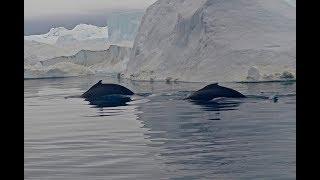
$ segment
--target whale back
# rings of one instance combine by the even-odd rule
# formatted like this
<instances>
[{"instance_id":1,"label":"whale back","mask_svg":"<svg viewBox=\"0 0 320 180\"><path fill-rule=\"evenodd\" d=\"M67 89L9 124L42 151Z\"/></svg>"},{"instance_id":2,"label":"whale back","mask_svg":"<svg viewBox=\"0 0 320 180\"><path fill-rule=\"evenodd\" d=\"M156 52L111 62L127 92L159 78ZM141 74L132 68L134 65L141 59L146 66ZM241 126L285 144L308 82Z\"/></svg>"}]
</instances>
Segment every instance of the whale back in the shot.
<instances>
[{"instance_id":1,"label":"whale back","mask_svg":"<svg viewBox=\"0 0 320 180\"><path fill-rule=\"evenodd\" d=\"M196 100L200 100L207 101L211 100L215 98L222 97L237 98L241 98L246 97L242 94L232 89L218 85L218 83L214 83L209 85L208 85L201 89L197 91L190 95L187 99Z\"/></svg>"},{"instance_id":2,"label":"whale back","mask_svg":"<svg viewBox=\"0 0 320 180\"><path fill-rule=\"evenodd\" d=\"M210 84L201 89L202 90L206 90L214 88L221 87L217 84L219 83L212 83L214 84Z\"/></svg>"},{"instance_id":3,"label":"whale back","mask_svg":"<svg viewBox=\"0 0 320 180\"><path fill-rule=\"evenodd\" d=\"M123 86L116 84L102 84L102 83L101 79L99 82L92 86L89 90L82 94L82 97L85 98L97 98L108 95L133 95L134 93L130 90Z\"/></svg>"}]
</instances>

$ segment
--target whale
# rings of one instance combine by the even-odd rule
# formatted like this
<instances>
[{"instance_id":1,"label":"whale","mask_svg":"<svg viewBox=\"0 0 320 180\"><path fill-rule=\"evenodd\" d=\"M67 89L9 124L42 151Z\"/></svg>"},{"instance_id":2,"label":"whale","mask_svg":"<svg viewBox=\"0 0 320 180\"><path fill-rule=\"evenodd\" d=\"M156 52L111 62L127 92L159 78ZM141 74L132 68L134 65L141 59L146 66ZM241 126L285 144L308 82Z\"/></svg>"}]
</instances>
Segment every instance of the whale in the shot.
<instances>
[{"instance_id":1,"label":"whale","mask_svg":"<svg viewBox=\"0 0 320 180\"><path fill-rule=\"evenodd\" d=\"M102 80L100 80L88 90L81 95L80 97L91 100L94 99L99 99L107 97L113 97L116 95L123 95L125 96L130 95L134 95L134 93L132 91L125 87L118 84L104 84L103 85Z\"/></svg>"},{"instance_id":2,"label":"whale","mask_svg":"<svg viewBox=\"0 0 320 180\"><path fill-rule=\"evenodd\" d=\"M187 99L195 101L209 101L215 98L225 97L226 98L245 98L246 96L237 91L230 88L224 87L217 84L219 83L215 83L208 85L201 89L193 93L186 98Z\"/></svg>"}]
</instances>

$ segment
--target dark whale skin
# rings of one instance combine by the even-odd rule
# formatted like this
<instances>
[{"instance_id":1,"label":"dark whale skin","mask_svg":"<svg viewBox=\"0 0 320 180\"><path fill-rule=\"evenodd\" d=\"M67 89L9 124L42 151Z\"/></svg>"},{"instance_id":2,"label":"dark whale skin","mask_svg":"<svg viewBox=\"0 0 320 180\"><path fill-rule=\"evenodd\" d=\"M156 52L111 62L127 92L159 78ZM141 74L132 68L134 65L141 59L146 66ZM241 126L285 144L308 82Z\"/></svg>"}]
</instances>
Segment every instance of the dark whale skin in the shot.
<instances>
[{"instance_id":1,"label":"dark whale skin","mask_svg":"<svg viewBox=\"0 0 320 180\"><path fill-rule=\"evenodd\" d=\"M203 88L193 93L188 97L185 99L188 99L198 101L209 101L215 98L221 97L234 98L245 98L246 96L242 94L241 93L229 88L221 86L218 85L218 83L214 83L206 86Z\"/></svg>"},{"instance_id":2,"label":"dark whale skin","mask_svg":"<svg viewBox=\"0 0 320 180\"><path fill-rule=\"evenodd\" d=\"M100 98L104 96L111 95L133 95L134 93L130 90L127 88L117 84L102 84L102 80L100 80L97 84L93 85L90 89L81 95L82 98L91 99L95 99Z\"/></svg>"}]
</instances>

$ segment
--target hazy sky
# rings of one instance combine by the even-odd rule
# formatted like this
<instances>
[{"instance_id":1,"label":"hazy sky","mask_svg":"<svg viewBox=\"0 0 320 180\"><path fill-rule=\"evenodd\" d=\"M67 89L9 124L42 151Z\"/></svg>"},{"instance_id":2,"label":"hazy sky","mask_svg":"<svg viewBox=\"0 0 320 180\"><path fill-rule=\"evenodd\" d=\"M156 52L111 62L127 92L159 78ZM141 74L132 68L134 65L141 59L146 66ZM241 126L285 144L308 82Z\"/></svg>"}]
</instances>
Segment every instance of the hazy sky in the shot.
<instances>
[{"instance_id":1,"label":"hazy sky","mask_svg":"<svg viewBox=\"0 0 320 180\"><path fill-rule=\"evenodd\" d=\"M90 23L96 25L105 25L106 19L106 14L107 14L113 11L118 11L127 10L125 11L138 10L143 11L150 5L157 0L24 0L24 8L25 30L25 34L35 34L47 31L49 28L56 26L72 26L79 23Z\"/></svg>"},{"instance_id":2,"label":"hazy sky","mask_svg":"<svg viewBox=\"0 0 320 180\"><path fill-rule=\"evenodd\" d=\"M144 9L156 1L154 0L24 0L24 11L25 19L36 18L47 16L57 15L84 14L91 14L97 11L105 10L134 9Z\"/></svg>"}]
</instances>

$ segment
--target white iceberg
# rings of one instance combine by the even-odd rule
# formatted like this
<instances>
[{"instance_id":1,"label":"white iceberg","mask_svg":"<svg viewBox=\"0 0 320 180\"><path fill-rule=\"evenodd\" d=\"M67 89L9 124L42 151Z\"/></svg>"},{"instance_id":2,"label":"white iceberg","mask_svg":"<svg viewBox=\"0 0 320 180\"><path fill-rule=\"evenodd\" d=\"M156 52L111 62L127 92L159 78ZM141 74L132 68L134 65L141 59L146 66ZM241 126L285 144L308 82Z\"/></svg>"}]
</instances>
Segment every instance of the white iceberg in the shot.
<instances>
[{"instance_id":1,"label":"white iceberg","mask_svg":"<svg viewBox=\"0 0 320 180\"><path fill-rule=\"evenodd\" d=\"M25 41L26 40L31 40L44 43L53 45L57 42L59 38L64 37L64 40L68 41L70 39L79 41L97 39L103 39L107 40L108 38L108 27L100 27L92 25L84 24L80 24L76 26L73 29L69 30L63 27L51 28L49 32L45 34L24 36ZM60 43L61 41L63 39L60 39Z\"/></svg>"},{"instance_id":2,"label":"white iceberg","mask_svg":"<svg viewBox=\"0 0 320 180\"><path fill-rule=\"evenodd\" d=\"M123 72L127 68L127 64L129 60L131 49L130 47L122 47L114 45L111 45L108 50L98 51L82 50L75 54L70 56L61 56L43 60L36 62L32 63L25 63L24 70L24 78L28 79L35 78L63 77L76 76L82 76L94 74L117 74Z\"/></svg>"},{"instance_id":3,"label":"white iceberg","mask_svg":"<svg viewBox=\"0 0 320 180\"><path fill-rule=\"evenodd\" d=\"M142 20L125 73L125 77L133 79L148 80L164 80L169 78L184 81L255 81L294 79L296 72L296 12L295 1L283 0L238 0L234 1L226 0L159 0L148 8Z\"/></svg>"},{"instance_id":4,"label":"white iceberg","mask_svg":"<svg viewBox=\"0 0 320 180\"><path fill-rule=\"evenodd\" d=\"M94 74L90 69L80 65L75 64L68 62L61 62L48 67L42 66L24 66L24 77L25 79L42 78L50 78L65 77L80 76L84 76Z\"/></svg>"}]
</instances>

